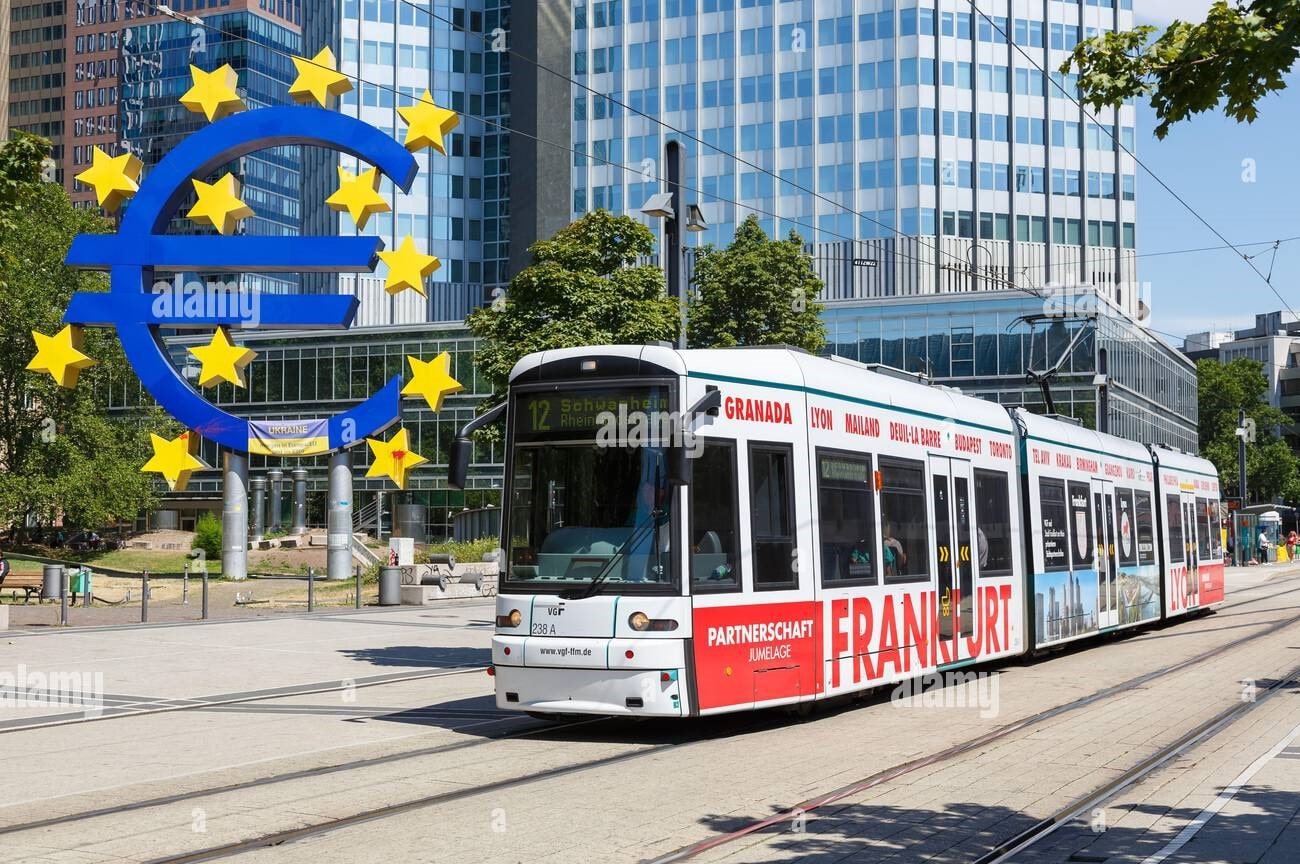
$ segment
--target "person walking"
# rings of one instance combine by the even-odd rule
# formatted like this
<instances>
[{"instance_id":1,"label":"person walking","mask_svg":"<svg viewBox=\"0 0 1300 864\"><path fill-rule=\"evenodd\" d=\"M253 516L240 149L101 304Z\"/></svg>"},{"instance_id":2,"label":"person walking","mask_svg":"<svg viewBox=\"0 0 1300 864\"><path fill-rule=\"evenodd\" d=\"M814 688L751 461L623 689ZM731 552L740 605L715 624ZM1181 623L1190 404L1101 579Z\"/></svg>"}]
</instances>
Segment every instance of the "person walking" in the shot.
<instances>
[{"instance_id":1,"label":"person walking","mask_svg":"<svg viewBox=\"0 0 1300 864\"><path fill-rule=\"evenodd\" d=\"M1294 560L1297 542L1300 541L1300 537L1294 529L1288 533L1286 540L1286 548L1288 561Z\"/></svg>"}]
</instances>

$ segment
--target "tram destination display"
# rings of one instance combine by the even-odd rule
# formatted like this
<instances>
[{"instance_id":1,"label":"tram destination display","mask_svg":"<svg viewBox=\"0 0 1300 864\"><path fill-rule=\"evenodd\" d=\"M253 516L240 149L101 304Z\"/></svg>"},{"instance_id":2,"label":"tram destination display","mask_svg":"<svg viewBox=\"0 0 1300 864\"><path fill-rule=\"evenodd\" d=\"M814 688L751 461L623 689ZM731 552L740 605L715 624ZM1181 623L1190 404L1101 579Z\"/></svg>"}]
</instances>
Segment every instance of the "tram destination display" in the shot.
<instances>
[{"instance_id":1,"label":"tram destination display","mask_svg":"<svg viewBox=\"0 0 1300 864\"><path fill-rule=\"evenodd\" d=\"M516 441L594 438L599 430L612 424L627 425L632 418L645 417L652 421L658 416L668 416L668 394L666 388L594 388L563 392L523 393L516 399L513 424Z\"/></svg>"}]
</instances>

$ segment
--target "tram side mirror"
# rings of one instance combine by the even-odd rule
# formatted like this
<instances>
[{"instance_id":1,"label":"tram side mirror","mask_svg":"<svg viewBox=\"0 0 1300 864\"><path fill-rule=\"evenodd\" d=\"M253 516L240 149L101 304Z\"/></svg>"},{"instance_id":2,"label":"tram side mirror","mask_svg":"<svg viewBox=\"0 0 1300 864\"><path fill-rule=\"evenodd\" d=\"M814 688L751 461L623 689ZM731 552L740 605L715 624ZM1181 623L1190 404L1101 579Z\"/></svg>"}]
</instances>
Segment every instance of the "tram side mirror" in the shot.
<instances>
[{"instance_id":1,"label":"tram side mirror","mask_svg":"<svg viewBox=\"0 0 1300 864\"><path fill-rule=\"evenodd\" d=\"M473 451L472 436L478 430L495 422L503 416L508 403L502 402L464 426L452 441L448 471L448 485L455 490L464 490L469 464Z\"/></svg>"},{"instance_id":2,"label":"tram side mirror","mask_svg":"<svg viewBox=\"0 0 1300 864\"><path fill-rule=\"evenodd\" d=\"M680 441L674 443L668 450L668 482L675 486L686 486L690 484L693 460L692 455L692 448L684 442ZM688 434L684 432L683 439Z\"/></svg>"},{"instance_id":3,"label":"tram side mirror","mask_svg":"<svg viewBox=\"0 0 1300 864\"><path fill-rule=\"evenodd\" d=\"M698 443L691 425L695 417L704 416L717 416L722 403L721 391L716 387L708 386L705 395L696 401L682 416L680 427L675 430L675 438L669 452L669 469L668 480L671 484L681 486L690 485L694 456L698 455Z\"/></svg>"},{"instance_id":4,"label":"tram side mirror","mask_svg":"<svg viewBox=\"0 0 1300 864\"><path fill-rule=\"evenodd\" d=\"M450 451L448 485L452 488L458 490L464 489L473 448L472 441L468 436L458 436L453 439Z\"/></svg>"}]
</instances>

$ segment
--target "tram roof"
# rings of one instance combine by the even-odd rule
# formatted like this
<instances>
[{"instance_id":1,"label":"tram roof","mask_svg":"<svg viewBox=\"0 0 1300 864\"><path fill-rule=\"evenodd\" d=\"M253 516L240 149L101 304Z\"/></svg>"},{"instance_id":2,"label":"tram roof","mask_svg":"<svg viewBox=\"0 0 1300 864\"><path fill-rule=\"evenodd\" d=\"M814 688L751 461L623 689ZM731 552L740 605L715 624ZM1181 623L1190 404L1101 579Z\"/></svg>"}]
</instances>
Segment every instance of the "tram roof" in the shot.
<instances>
[{"instance_id":1,"label":"tram roof","mask_svg":"<svg viewBox=\"0 0 1300 864\"><path fill-rule=\"evenodd\" d=\"M563 376L581 379L576 373L581 359L619 358L625 368L638 368L642 374L667 374L697 377L716 381L804 392L809 395L845 400L869 408L888 408L942 422L951 421L1009 434L1015 431L1011 420L1003 406L950 389L918 383L875 372L863 364L842 358L814 356L798 349L781 346L680 350L662 345L622 345L559 349L527 355L516 364L511 374L512 384L552 377L551 369L557 378L571 368L576 374Z\"/></svg>"},{"instance_id":2,"label":"tram roof","mask_svg":"<svg viewBox=\"0 0 1300 864\"><path fill-rule=\"evenodd\" d=\"M1088 451L1120 457L1134 461L1150 464L1152 456L1144 445L1127 439L1089 429L1076 424L1032 413L1022 408L1015 408L1014 412L1030 437L1042 442L1062 444Z\"/></svg>"},{"instance_id":3,"label":"tram roof","mask_svg":"<svg viewBox=\"0 0 1300 864\"><path fill-rule=\"evenodd\" d=\"M1152 450L1160 467L1214 477L1218 477L1218 470L1209 460L1161 445L1153 445Z\"/></svg>"}]
</instances>

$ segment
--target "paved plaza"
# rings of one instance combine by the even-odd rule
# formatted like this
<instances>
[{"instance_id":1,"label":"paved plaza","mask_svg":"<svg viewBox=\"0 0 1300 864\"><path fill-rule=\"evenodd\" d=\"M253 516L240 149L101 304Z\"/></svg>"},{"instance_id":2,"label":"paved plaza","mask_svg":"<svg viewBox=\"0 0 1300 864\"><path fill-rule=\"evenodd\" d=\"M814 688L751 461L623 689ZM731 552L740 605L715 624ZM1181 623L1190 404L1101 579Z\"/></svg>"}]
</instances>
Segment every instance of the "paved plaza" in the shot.
<instances>
[{"instance_id":1,"label":"paved plaza","mask_svg":"<svg viewBox=\"0 0 1300 864\"><path fill-rule=\"evenodd\" d=\"M1204 862L1277 864L1298 860L1300 793L1300 566L1229 571L1229 599L1216 614L1030 662L1008 664L943 699L902 703L885 692L805 718L774 712L682 722L544 722L496 709L487 675L493 608L490 601L453 601L431 608L324 612L256 619L114 627L38 628L0 633L0 733L8 782L0 786L0 862L100 862L181 860L506 862L787 861L981 861L1000 848L1009 862ZM1018 852L1005 844L1110 783L1113 793ZM85 705L30 704L15 697L22 687L92 697ZM1229 718L1169 756L1169 746L1225 715Z\"/></svg>"}]
</instances>

